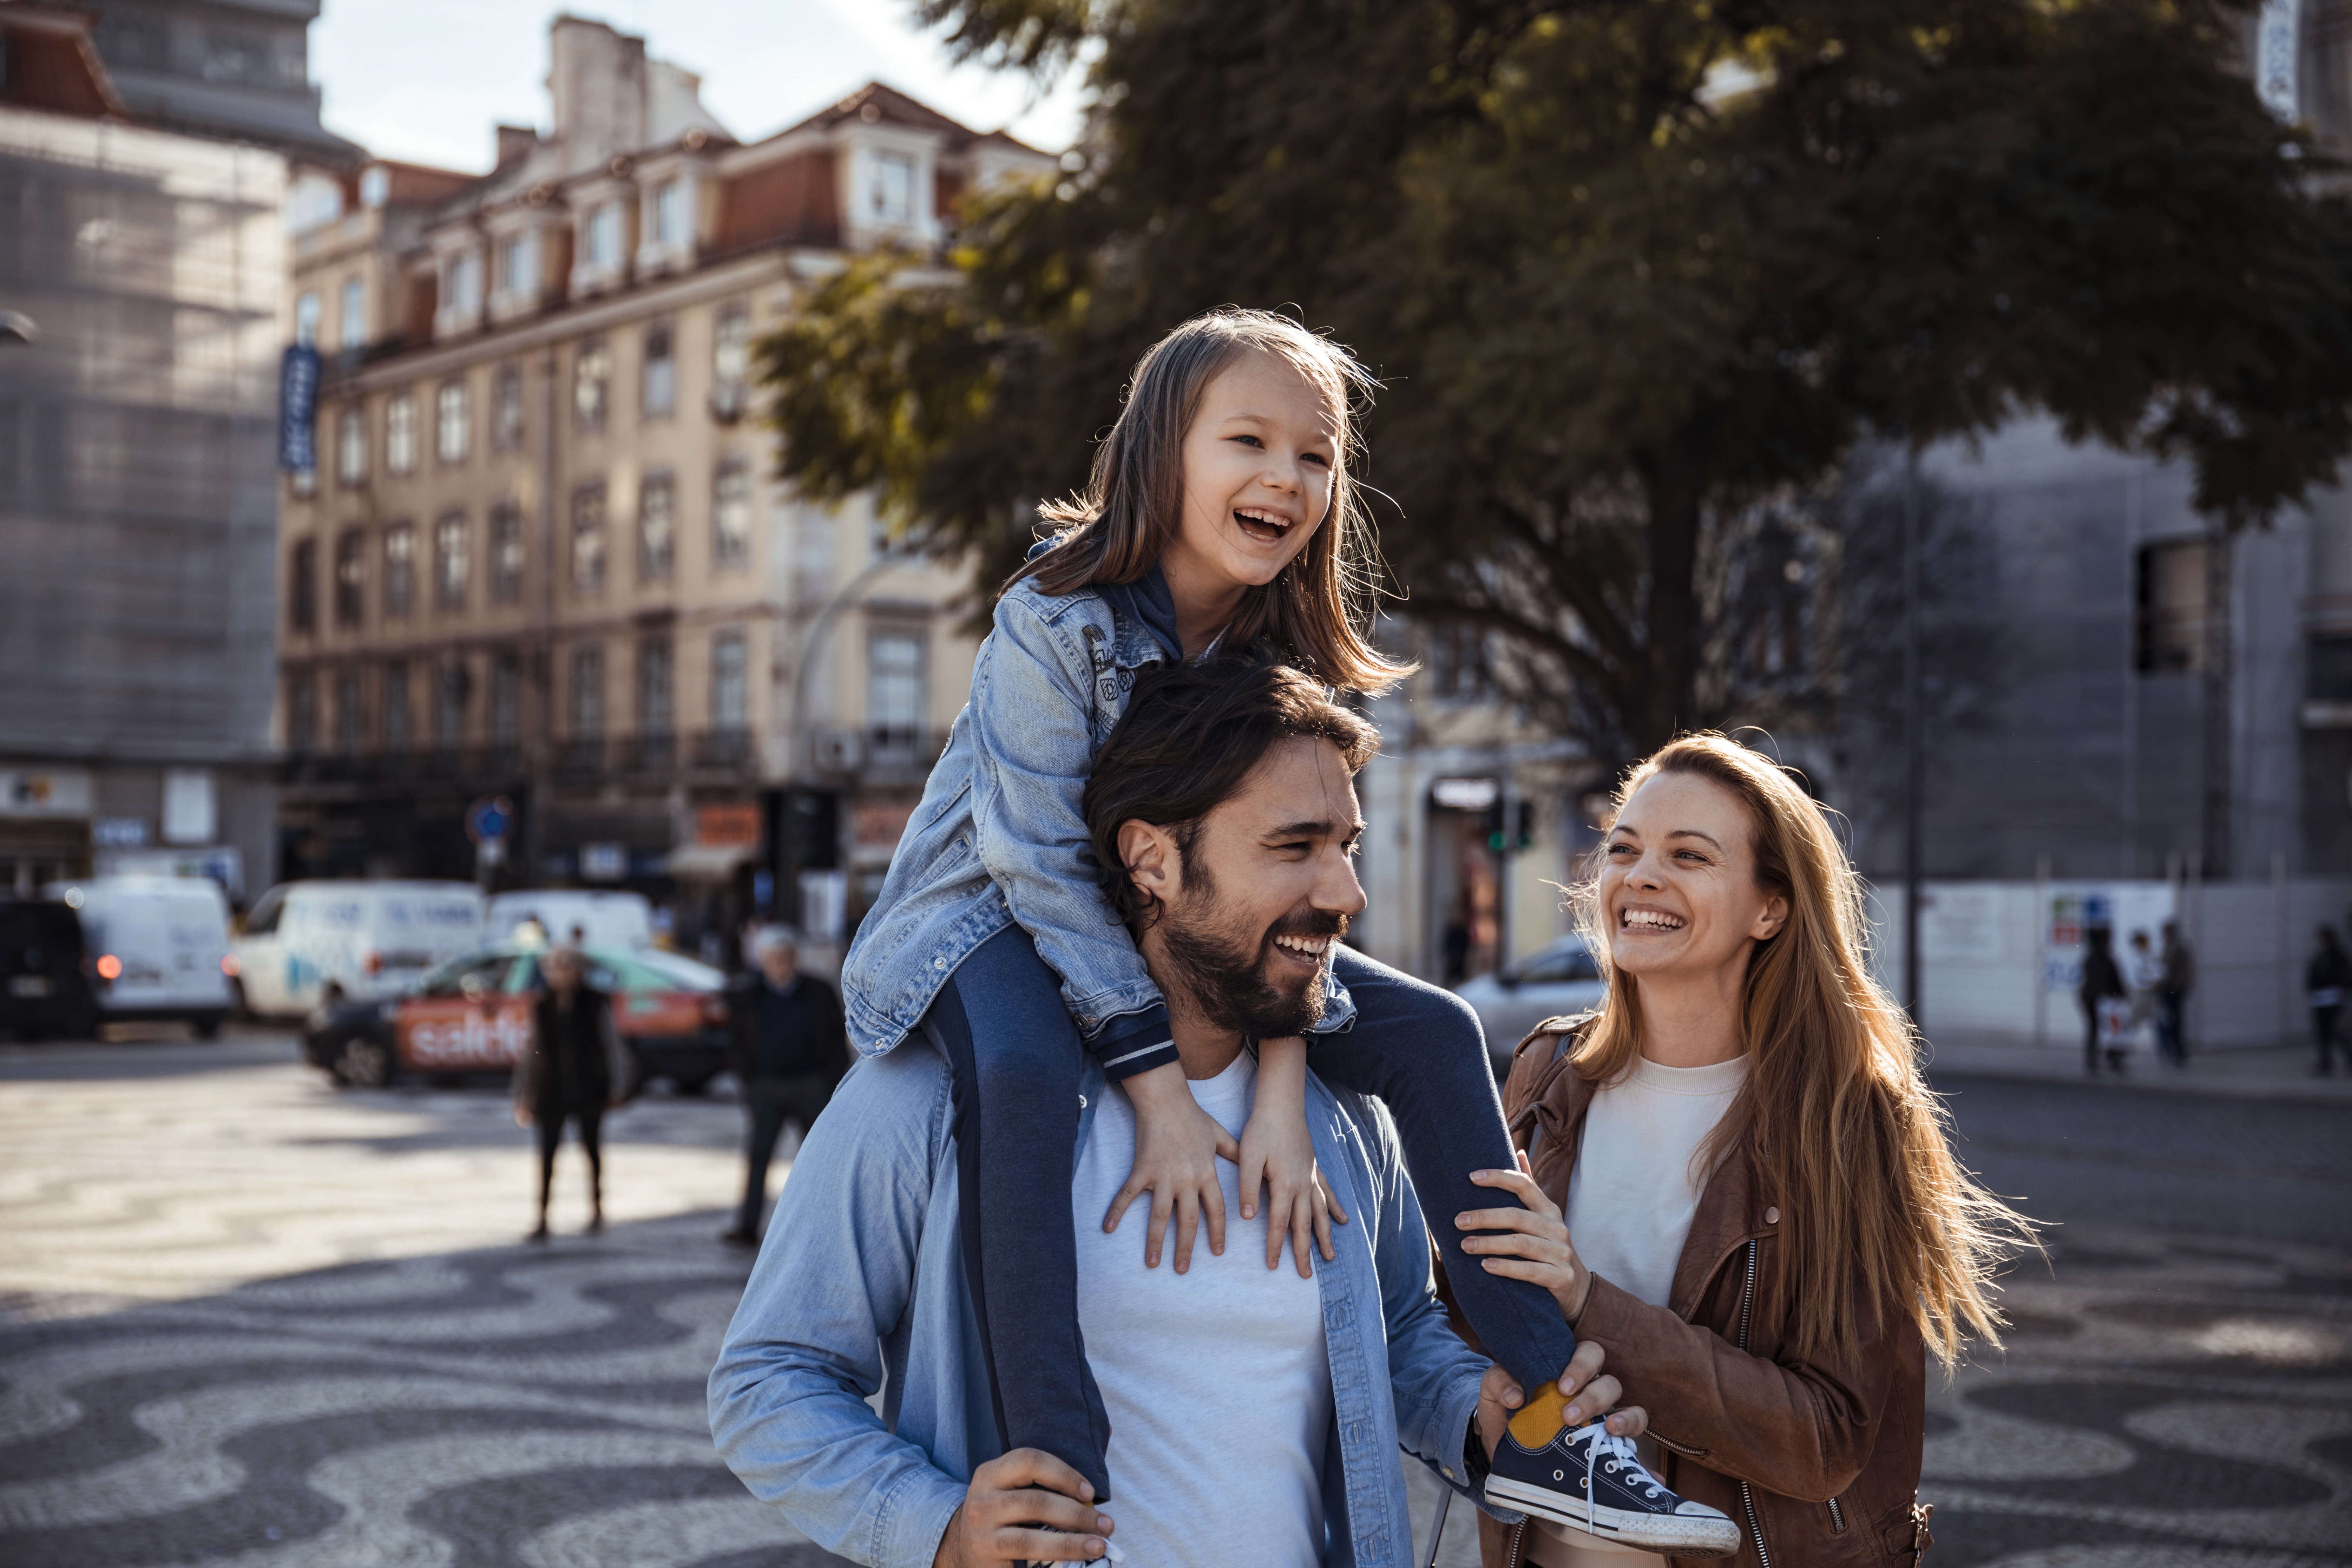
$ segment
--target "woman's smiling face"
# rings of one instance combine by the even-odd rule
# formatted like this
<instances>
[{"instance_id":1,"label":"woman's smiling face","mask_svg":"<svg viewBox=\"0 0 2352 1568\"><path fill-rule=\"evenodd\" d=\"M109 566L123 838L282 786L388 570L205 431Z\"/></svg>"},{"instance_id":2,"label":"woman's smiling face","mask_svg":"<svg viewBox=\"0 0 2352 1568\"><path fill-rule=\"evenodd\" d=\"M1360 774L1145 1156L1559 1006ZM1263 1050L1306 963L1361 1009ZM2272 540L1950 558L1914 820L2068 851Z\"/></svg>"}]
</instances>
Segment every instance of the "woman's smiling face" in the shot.
<instances>
[{"instance_id":1,"label":"woman's smiling face","mask_svg":"<svg viewBox=\"0 0 2352 1568\"><path fill-rule=\"evenodd\" d=\"M1323 391L1289 363L1262 351L1245 350L1209 382L1182 446L1183 497L1181 524L1162 562L1171 583L1183 582L1209 592L1234 591L1271 582L1304 548L1327 514L1339 456L1337 414Z\"/></svg>"},{"instance_id":2,"label":"woman's smiling face","mask_svg":"<svg viewBox=\"0 0 2352 1568\"><path fill-rule=\"evenodd\" d=\"M1639 981L1744 973L1749 949L1778 931L1787 916L1787 900L1760 889L1756 879L1752 826L1743 804L1721 784L1690 773L1658 773L1646 779L1625 804L1608 837L1598 892L1609 931L1612 963Z\"/></svg>"}]
</instances>

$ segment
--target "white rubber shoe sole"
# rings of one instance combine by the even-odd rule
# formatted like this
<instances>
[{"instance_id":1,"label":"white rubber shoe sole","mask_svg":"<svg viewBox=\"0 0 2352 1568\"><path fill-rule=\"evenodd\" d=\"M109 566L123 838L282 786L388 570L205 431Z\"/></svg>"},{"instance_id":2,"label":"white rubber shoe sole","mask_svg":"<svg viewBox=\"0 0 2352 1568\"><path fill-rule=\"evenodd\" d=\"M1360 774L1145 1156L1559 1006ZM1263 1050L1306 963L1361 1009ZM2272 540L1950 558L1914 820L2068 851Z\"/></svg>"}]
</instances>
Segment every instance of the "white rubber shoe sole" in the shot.
<instances>
[{"instance_id":1,"label":"white rubber shoe sole","mask_svg":"<svg viewBox=\"0 0 2352 1568\"><path fill-rule=\"evenodd\" d=\"M1725 1515L1664 1515L1593 1506L1588 1521L1586 1506L1580 1500L1566 1500L1557 1492L1497 1477L1488 1479L1485 1495L1490 1503L1587 1531L1594 1536L1629 1545L1685 1557L1727 1557L1738 1553L1743 1539L1738 1525Z\"/></svg>"}]
</instances>

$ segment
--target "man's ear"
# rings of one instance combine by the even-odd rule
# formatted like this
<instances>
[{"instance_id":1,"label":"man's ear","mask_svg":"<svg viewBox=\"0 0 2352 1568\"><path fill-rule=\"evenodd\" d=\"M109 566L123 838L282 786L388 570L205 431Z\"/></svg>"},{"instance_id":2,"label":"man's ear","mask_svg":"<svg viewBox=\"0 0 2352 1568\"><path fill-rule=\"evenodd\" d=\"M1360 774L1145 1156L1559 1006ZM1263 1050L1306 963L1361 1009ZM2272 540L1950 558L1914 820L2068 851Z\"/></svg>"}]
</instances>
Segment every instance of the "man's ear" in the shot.
<instances>
[{"instance_id":1,"label":"man's ear","mask_svg":"<svg viewBox=\"0 0 2352 1568\"><path fill-rule=\"evenodd\" d=\"M1166 830L1138 819L1130 819L1120 826L1116 844L1131 884L1143 897L1147 907L1167 902L1181 891L1181 858L1172 837Z\"/></svg>"}]
</instances>

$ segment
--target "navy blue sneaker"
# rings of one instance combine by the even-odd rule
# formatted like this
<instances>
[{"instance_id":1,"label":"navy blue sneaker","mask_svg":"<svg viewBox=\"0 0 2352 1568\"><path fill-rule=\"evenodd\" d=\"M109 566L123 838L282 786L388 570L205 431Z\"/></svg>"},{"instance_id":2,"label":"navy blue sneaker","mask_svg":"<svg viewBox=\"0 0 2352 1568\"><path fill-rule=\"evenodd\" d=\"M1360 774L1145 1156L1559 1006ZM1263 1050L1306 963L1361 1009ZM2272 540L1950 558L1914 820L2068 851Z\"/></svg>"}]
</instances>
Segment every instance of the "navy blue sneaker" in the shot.
<instances>
[{"instance_id":1,"label":"navy blue sneaker","mask_svg":"<svg viewBox=\"0 0 2352 1568\"><path fill-rule=\"evenodd\" d=\"M1490 1504L1578 1529L1601 1539L1678 1557L1717 1557L1736 1554L1743 1540L1738 1526L1720 1510L1675 1495L1642 1465L1632 1438L1607 1434L1603 1422L1595 1421L1573 1429L1564 1429L1542 1449L1528 1449L1507 1432L1493 1455L1484 1496Z\"/></svg>"}]
</instances>

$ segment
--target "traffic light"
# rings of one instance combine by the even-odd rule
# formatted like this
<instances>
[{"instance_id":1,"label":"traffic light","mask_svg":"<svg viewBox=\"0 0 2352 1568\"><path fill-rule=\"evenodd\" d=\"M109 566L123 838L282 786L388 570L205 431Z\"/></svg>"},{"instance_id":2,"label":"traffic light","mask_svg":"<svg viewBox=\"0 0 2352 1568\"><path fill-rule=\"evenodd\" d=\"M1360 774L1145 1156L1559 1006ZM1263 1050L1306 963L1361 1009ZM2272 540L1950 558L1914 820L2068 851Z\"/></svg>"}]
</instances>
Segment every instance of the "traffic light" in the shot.
<instances>
[{"instance_id":1,"label":"traffic light","mask_svg":"<svg viewBox=\"0 0 2352 1568\"><path fill-rule=\"evenodd\" d=\"M1497 854L1526 850L1532 846L1534 839L1534 802L1524 798L1516 803L1514 832L1508 826L1505 803L1499 795L1486 809L1484 822L1489 851Z\"/></svg>"}]
</instances>

